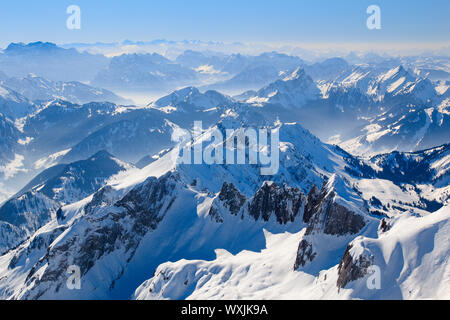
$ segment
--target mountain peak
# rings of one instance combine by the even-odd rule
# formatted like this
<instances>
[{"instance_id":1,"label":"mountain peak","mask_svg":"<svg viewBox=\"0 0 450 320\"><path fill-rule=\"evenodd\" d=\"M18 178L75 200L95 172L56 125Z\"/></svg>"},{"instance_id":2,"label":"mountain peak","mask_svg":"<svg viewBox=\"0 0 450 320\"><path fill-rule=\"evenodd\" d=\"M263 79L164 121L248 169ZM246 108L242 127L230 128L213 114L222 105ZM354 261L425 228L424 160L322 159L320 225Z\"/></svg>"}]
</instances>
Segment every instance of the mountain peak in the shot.
<instances>
[{"instance_id":1,"label":"mountain peak","mask_svg":"<svg viewBox=\"0 0 450 320\"><path fill-rule=\"evenodd\" d=\"M284 78L283 77L283 81L287 82L288 81L297 80L302 78L307 77L306 73L304 69L300 67L297 67L293 72Z\"/></svg>"},{"instance_id":2,"label":"mountain peak","mask_svg":"<svg viewBox=\"0 0 450 320\"><path fill-rule=\"evenodd\" d=\"M276 81L259 90L255 97L247 98L247 103L259 105L266 103L274 103L286 106L292 106L299 107L303 105L308 101L316 100L321 97L321 92L310 76L306 74L305 70L299 66L290 74L281 80Z\"/></svg>"},{"instance_id":3,"label":"mountain peak","mask_svg":"<svg viewBox=\"0 0 450 320\"><path fill-rule=\"evenodd\" d=\"M45 42L37 41L39 42L34 42L26 44L22 43L11 43L5 50L6 53L20 53L29 51L33 50L44 51L48 51L56 49L59 49L64 50L56 45L56 44L49 42Z\"/></svg>"},{"instance_id":4,"label":"mountain peak","mask_svg":"<svg viewBox=\"0 0 450 320\"><path fill-rule=\"evenodd\" d=\"M114 158L108 151L104 150L100 150L91 157L90 156L89 160L93 161L105 159L110 159Z\"/></svg>"},{"instance_id":5,"label":"mountain peak","mask_svg":"<svg viewBox=\"0 0 450 320\"><path fill-rule=\"evenodd\" d=\"M180 89L174 91L168 95L157 100L154 104L155 106L160 107L165 107L165 106L177 104L181 102L186 101L191 97L200 94L200 91L195 87L190 86Z\"/></svg>"},{"instance_id":6,"label":"mountain peak","mask_svg":"<svg viewBox=\"0 0 450 320\"><path fill-rule=\"evenodd\" d=\"M387 81L387 80L400 77L409 75L407 70L401 65L391 69L380 77L382 81Z\"/></svg>"},{"instance_id":7,"label":"mountain peak","mask_svg":"<svg viewBox=\"0 0 450 320\"><path fill-rule=\"evenodd\" d=\"M152 106L160 109L163 108L175 108L179 107L183 103L192 105L206 109L214 108L220 105L231 103L232 101L231 99L216 91L212 90L207 91L204 93L200 92L200 90L195 87L188 87L178 90L177 90L166 96L150 104Z\"/></svg>"}]
</instances>

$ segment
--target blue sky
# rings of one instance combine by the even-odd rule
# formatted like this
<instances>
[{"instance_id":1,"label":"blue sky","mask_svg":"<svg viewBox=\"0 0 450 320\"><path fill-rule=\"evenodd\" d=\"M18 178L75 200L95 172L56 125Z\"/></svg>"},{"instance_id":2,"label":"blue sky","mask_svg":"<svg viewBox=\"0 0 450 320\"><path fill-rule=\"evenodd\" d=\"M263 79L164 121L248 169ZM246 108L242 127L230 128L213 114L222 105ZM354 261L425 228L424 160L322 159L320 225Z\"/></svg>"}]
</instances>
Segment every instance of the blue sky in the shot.
<instances>
[{"instance_id":1,"label":"blue sky","mask_svg":"<svg viewBox=\"0 0 450 320\"><path fill-rule=\"evenodd\" d=\"M173 40L207 40L230 42L239 41L243 42L338 43L441 43L448 44L450 40L450 0L444 0L308 0L133 0L38 0L0 1L0 46L4 47L11 42L50 41L58 43L85 42L112 42L126 40L150 40L163 38ZM382 29L369 31L366 27L366 8L372 4L380 5L382 16ZM72 4L78 5L82 11L82 30L67 30L66 25L66 8Z\"/></svg>"}]
</instances>

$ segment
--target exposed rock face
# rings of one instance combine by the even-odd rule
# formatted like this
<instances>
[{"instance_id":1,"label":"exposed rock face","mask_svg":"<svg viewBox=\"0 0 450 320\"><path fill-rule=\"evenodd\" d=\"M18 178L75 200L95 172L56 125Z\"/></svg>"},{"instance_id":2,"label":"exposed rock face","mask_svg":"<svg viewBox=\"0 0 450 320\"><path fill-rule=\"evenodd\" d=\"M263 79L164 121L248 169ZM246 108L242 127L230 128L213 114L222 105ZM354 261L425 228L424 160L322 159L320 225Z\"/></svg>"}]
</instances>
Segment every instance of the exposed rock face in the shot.
<instances>
[{"instance_id":1,"label":"exposed rock face","mask_svg":"<svg viewBox=\"0 0 450 320\"><path fill-rule=\"evenodd\" d=\"M368 269L373 263L373 257L368 257L361 255L355 259L351 254L352 244L349 244L339 265L338 270L338 277L337 284L338 288L343 288L350 282L364 277L368 273Z\"/></svg>"},{"instance_id":2,"label":"exposed rock face","mask_svg":"<svg viewBox=\"0 0 450 320\"><path fill-rule=\"evenodd\" d=\"M324 233L332 235L355 234L361 230L365 225L364 219L360 215L356 214L349 210L345 207L341 205L335 203L328 207L328 212L327 214L328 218L325 225Z\"/></svg>"},{"instance_id":3,"label":"exposed rock face","mask_svg":"<svg viewBox=\"0 0 450 320\"><path fill-rule=\"evenodd\" d=\"M303 239L300 243L298 249L296 260L294 266L294 270L296 270L301 267L306 265L305 264L309 261L310 262L314 260L316 254L313 250L312 244L307 241L307 240Z\"/></svg>"},{"instance_id":4,"label":"exposed rock face","mask_svg":"<svg viewBox=\"0 0 450 320\"><path fill-rule=\"evenodd\" d=\"M230 213L237 215L244 204L247 198L239 192L232 183L227 184L226 181L223 185L218 197L220 201L222 201L225 208L229 209Z\"/></svg>"},{"instance_id":5,"label":"exposed rock face","mask_svg":"<svg viewBox=\"0 0 450 320\"><path fill-rule=\"evenodd\" d=\"M84 210L86 214L90 214L92 213L94 209L103 207L113 205L113 199L110 199L109 195L111 194L113 190L111 186L107 185L107 186L103 187L96 192L92 197L92 200L86 205Z\"/></svg>"},{"instance_id":6,"label":"exposed rock face","mask_svg":"<svg viewBox=\"0 0 450 320\"><path fill-rule=\"evenodd\" d=\"M290 187L286 185L282 187L277 186L275 183L270 183L266 182L257 192L248 205L248 213L256 220L261 218L265 221L269 221L271 216L275 215L277 222L281 224L285 224L289 222L293 222L298 215L302 213L306 202L306 198L302 192L299 189Z\"/></svg>"},{"instance_id":7,"label":"exposed rock face","mask_svg":"<svg viewBox=\"0 0 450 320\"><path fill-rule=\"evenodd\" d=\"M294 266L294 270L304 267L307 263L313 261L317 255L313 247L313 240L315 235L324 234L334 236L341 236L358 233L366 224L365 219L359 214L351 210L341 202L335 190L336 177L333 177L332 183L325 183L320 191L316 186L312 187L308 195L306 205L304 211L303 221L307 223L306 232L299 244L296 260Z\"/></svg>"},{"instance_id":8,"label":"exposed rock face","mask_svg":"<svg viewBox=\"0 0 450 320\"><path fill-rule=\"evenodd\" d=\"M303 218L304 223L308 223L310 219L315 212L322 199L320 198L321 194L320 189L313 185L308 195L307 200L307 204L306 204L304 213Z\"/></svg>"},{"instance_id":9,"label":"exposed rock face","mask_svg":"<svg viewBox=\"0 0 450 320\"><path fill-rule=\"evenodd\" d=\"M28 286L42 288L46 286L37 286L45 282L56 284L56 292L64 285L61 279L65 279L64 274L69 266L74 264L80 267L81 274L85 275L101 258L118 249L125 254L126 259L128 263L134 255L136 249L145 234L156 227L176 199L176 186L177 176L169 173L159 179L152 177L130 191L120 200L115 203L113 207L103 207L93 210L81 219L85 220L86 229L83 233L83 237L78 237L79 233L70 234L61 242L49 248L46 254L36 263L28 274L26 282ZM45 291L31 289L25 298L30 299L38 299ZM103 193L99 193L93 200L97 203L104 203L100 198ZM39 271L44 265L48 265L43 273L39 275ZM70 256L65 253L72 252Z\"/></svg>"},{"instance_id":10,"label":"exposed rock face","mask_svg":"<svg viewBox=\"0 0 450 320\"><path fill-rule=\"evenodd\" d=\"M381 221L379 229L383 232L386 232L390 230L391 229L391 225L388 223L387 222L385 218L384 217Z\"/></svg>"},{"instance_id":11,"label":"exposed rock face","mask_svg":"<svg viewBox=\"0 0 450 320\"><path fill-rule=\"evenodd\" d=\"M307 235L317 232L322 232L326 234L333 235L355 234L365 226L365 222L362 216L353 212L343 205L339 204L335 198L336 194L334 190L327 190L326 184L320 189L315 186L312 187L307 197L298 189L284 185L281 187L272 182L265 182L252 198L248 200L244 211L256 220L262 219L267 222L274 215L278 223L283 224L294 221L299 215L303 215L303 221L308 223ZM225 182L217 198L223 208L232 214L237 215L245 205L246 199L232 183ZM216 203L210 208L209 215L218 222L223 222Z\"/></svg>"},{"instance_id":12,"label":"exposed rock face","mask_svg":"<svg viewBox=\"0 0 450 320\"><path fill-rule=\"evenodd\" d=\"M240 193L238 189L231 183L224 182L220 192L217 198L211 207L209 211L209 215L215 222L220 223L224 222L223 218L219 212L220 211L219 207L221 207L236 217L241 210L244 205L246 201L246 197Z\"/></svg>"},{"instance_id":13,"label":"exposed rock face","mask_svg":"<svg viewBox=\"0 0 450 320\"><path fill-rule=\"evenodd\" d=\"M133 231L140 235L143 235L147 232L149 227L155 229L158 222L161 221L165 214L172 204L175 198L171 198L167 204L167 197L172 193L176 186L176 177L171 174L167 174L159 179L154 178L150 178L143 184L132 190L121 200L114 206L126 208L127 216L130 216L136 220L133 226Z\"/></svg>"},{"instance_id":14,"label":"exposed rock face","mask_svg":"<svg viewBox=\"0 0 450 320\"><path fill-rule=\"evenodd\" d=\"M223 218L219 213L216 207L212 206L211 207L208 214L214 221L218 223L222 223L224 222Z\"/></svg>"},{"instance_id":15,"label":"exposed rock face","mask_svg":"<svg viewBox=\"0 0 450 320\"><path fill-rule=\"evenodd\" d=\"M346 207L340 204L335 201L335 191L331 191L329 192L323 188L320 194L315 196L313 199L313 204L317 203L314 207L314 204L308 213L310 217L308 220L308 225L306 235L322 232L329 235L335 235L356 234L366 225L363 217L351 211Z\"/></svg>"},{"instance_id":16,"label":"exposed rock face","mask_svg":"<svg viewBox=\"0 0 450 320\"><path fill-rule=\"evenodd\" d=\"M274 215L277 222L283 224L294 221L296 217L303 213L304 207L306 203L306 197L299 189L290 187L286 185L280 187L274 183L270 182L265 182L260 189L256 192L254 196L247 201L246 197L242 194L237 189L232 183L225 182L217 198L209 210L209 215L219 223L223 222L223 217L220 215L221 207L231 214L237 216L242 209L242 215L247 214L255 219L256 221L261 219L266 222Z\"/></svg>"}]
</instances>

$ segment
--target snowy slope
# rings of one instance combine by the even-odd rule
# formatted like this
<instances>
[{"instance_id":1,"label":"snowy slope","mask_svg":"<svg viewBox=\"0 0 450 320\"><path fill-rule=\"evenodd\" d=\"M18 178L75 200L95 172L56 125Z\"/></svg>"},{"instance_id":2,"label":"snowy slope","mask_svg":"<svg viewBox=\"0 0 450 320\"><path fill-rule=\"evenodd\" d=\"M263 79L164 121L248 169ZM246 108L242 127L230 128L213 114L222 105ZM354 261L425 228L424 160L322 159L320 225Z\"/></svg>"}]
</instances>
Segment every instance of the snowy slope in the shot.
<instances>
[{"instance_id":1,"label":"snowy slope","mask_svg":"<svg viewBox=\"0 0 450 320\"><path fill-rule=\"evenodd\" d=\"M395 221L391 222L390 230L380 234L378 238L362 237L356 239L349 244L348 257L344 257L342 265L347 264L345 272L343 267L338 273L340 279L347 283L342 293L346 297L351 298L374 299L449 299L448 286L450 282L449 247L450 210L447 205L438 211L422 217L406 215L400 217ZM361 278L357 277L353 283L349 275L358 268L357 263L363 259L370 260L370 264L378 266L381 271L381 290L367 290L366 284L367 276L362 269Z\"/></svg>"},{"instance_id":2,"label":"snowy slope","mask_svg":"<svg viewBox=\"0 0 450 320\"><path fill-rule=\"evenodd\" d=\"M23 117L31 113L37 109L36 105L25 97L19 93L0 84L0 113L12 119L15 119Z\"/></svg>"},{"instance_id":3,"label":"snowy slope","mask_svg":"<svg viewBox=\"0 0 450 320\"><path fill-rule=\"evenodd\" d=\"M339 265L335 265L317 275L301 271L294 271L292 266L295 259L297 246L303 232L274 234L265 231L266 247L260 252L244 251L234 255L224 250L216 250L217 257L214 261L194 260L182 260L172 263L166 263L158 267L154 277L146 281L136 290L134 298L141 299L300 299L449 299L448 288L450 279L448 239L450 211L448 207L424 217L405 216L394 223L391 230L375 238L360 237L351 242L350 254L353 260L352 268L356 269L355 262L363 256L370 257L373 264L381 267L381 290L370 290L366 285L368 275L347 283L345 287L338 290L337 281L344 278L344 271L339 271ZM345 258L342 265L349 260Z\"/></svg>"},{"instance_id":4,"label":"snowy slope","mask_svg":"<svg viewBox=\"0 0 450 320\"><path fill-rule=\"evenodd\" d=\"M133 167L116 159L106 152L100 152L85 160L66 165L59 165L50 168L41 173L18 193L0 206L0 224L3 232L0 238L0 251L4 252L33 234L37 230L50 221L56 219L58 215L58 209L62 206L81 200L98 190L113 176L123 171Z\"/></svg>"},{"instance_id":5,"label":"snowy slope","mask_svg":"<svg viewBox=\"0 0 450 320\"><path fill-rule=\"evenodd\" d=\"M216 249L224 249L234 254L247 255L246 250L258 252L266 248L265 230L281 236L286 231L296 234L292 249L289 268L280 264L284 271L308 274L301 280L314 284L321 273L339 264L349 242L359 235L376 236L380 217L372 216L365 200L355 184L360 179L348 173L349 166L362 175L361 168L354 165L356 160L337 148L325 145L299 125L276 123L271 126L280 131L281 144L280 169L277 175L268 178L260 175L259 168L251 165L234 166L212 165L176 165L174 155L179 151L175 148L141 170L132 169L118 176L93 195L61 209L58 221L52 220L28 240L0 258L1 273L0 290L2 297L26 299L37 298L129 298L140 284L151 277L160 264L184 259L214 260ZM240 115L229 113L217 126L224 128L239 128L244 120L249 126L269 125L268 120L258 116L261 108L243 110ZM71 264L79 265L82 273L82 289L77 291L67 290L65 270ZM183 298L189 296L185 291L172 295L163 293L152 297ZM207 140L212 130L206 130L196 143ZM214 296L231 297L224 288ZM196 279L182 275L183 283L188 279L188 284ZM317 188L324 180L328 181L321 189ZM42 253L45 247L50 250L47 255ZM176 288L184 284L173 283ZM335 280L333 288L338 291ZM36 241L44 245L35 246ZM407 192L399 191L407 197ZM226 281L227 286L233 283Z\"/></svg>"},{"instance_id":6,"label":"snowy slope","mask_svg":"<svg viewBox=\"0 0 450 320\"><path fill-rule=\"evenodd\" d=\"M29 288L23 291L10 282L11 276L6 276L1 285L3 297L9 289L16 298L69 296L88 298L125 297L132 294L139 283L145 280L157 265L170 259L186 257L212 258L216 248L227 248L237 253L243 249L257 250L264 246L263 227L279 232L285 230L299 231L303 224L301 219L305 194L313 184L321 184L328 170L337 167L344 173L345 162L334 149L321 144L319 140L297 125L285 125L280 128L281 141L285 141L286 147L282 149L280 173L272 179L281 187L285 182L300 189L267 188L263 177L259 175L259 168L250 165L238 166L195 166L170 164L173 154L168 154L139 171L133 170L112 182L111 186L102 188L93 196L74 204L62 208L59 228L66 230L51 246L51 256L40 261L35 260L21 271L15 268L5 270L6 274L17 272L21 274L31 272L24 286ZM234 215L223 211L214 214L211 205L222 189L224 180L232 183L247 200L246 205L242 205L243 222L238 214ZM86 280L86 287L80 292L72 292L61 288L61 272L51 276L53 269L75 262L80 263ZM273 213L265 211L257 198L274 193ZM22 255L32 242L33 238L1 259L9 259ZM104 285L98 286L98 273L106 267L111 271L103 273ZM297 203L293 212L290 208L294 202L281 203L288 194ZM222 125L231 126L241 123L232 117ZM99 246L92 252L86 250L94 239ZM71 247L72 257L64 258L68 243L72 243ZM241 231L236 233L236 224L241 221ZM41 278L40 284L35 283L36 277ZM154 175L161 178L145 178ZM60 292L54 291L59 286ZM243 174L248 178L242 180ZM296 175L288 174L297 171ZM149 256L153 257L148 264ZM45 270L40 268L46 264ZM304 151L306 145L309 151ZM162 246L161 239L165 239Z\"/></svg>"},{"instance_id":7,"label":"snowy slope","mask_svg":"<svg viewBox=\"0 0 450 320\"><path fill-rule=\"evenodd\" d=\"M210 110L222 106L230 105L234 102L229 98L216 91L212 91L212 90L201 93L196 87L187 87L176 91L150 104L151 107L170 113L176 111L182 111L187 112L191 111L192 107L201 108L205 110ZM183 108L184 104L192 106L189 109L189 106ZM177 107L181 108L178 110Z\"/></svg>"},{"instance_id":8,"label":"snowy slope","mask_svg":"<svg viewBox=\"0 0 450 320\"><path fill-rule=\"evenodd\" d=\"M126 107L108 103L75 104L59 100L39 105L20 119L3 119L1 128L9 137L4 144L6 164L2 168L11 176L9 180L0 180L0 187L7 194L19 190L29 178L45 170L0 208L0 237L5 253L0 256L0 297L6 299L32 299L77 298L83 299L286 298L444 298L448 286L448 207L450 199L448 172L448 99L435 91L435 85L400 67L372 65L352 68L340 60L332 60L311 66L316 82L301 67L256 92L248 92L237 101L216 91L202 92L194 87L177 90L145 107ZM180 150L171 134L192 130L194 121L203 121L203 133L189 142L195 147L210 141L215 129L262 128L275 130L280 136L279 170L272 176L261 176L261 165L193 165L175 163ZM116 83L130 82L129 88L157 80L165 85L177 77L181 80L216 70L231 75L272 63L276 69L299 62L297 58L271 53L255 57L236 55L217 57L189 53L179 58L183 66L158 55L129 55L116 58L102 75ZM382 268L382 290L369 291L365 283L373 262ZM69 265L80 266L82 290L68 290L66 283ZM363 157L355 157L339 147L324 143L304 127L324 135L336 134L335 141L348 150L362 150ZM394 149L419 150L425 146L434 148L413 152L389 152ZM367 152L389 151L369 159ZM433 273L431 277L420 277L420 272ZM117 160L139 163L136 167ZM11 192L2 186L16 187Z\"/></svg>"},{"instance_id":9,"label":"snowy slope","mask_svg":"<svg viewBox=\"0 0 450 320\"><path fill-rule=\"evenodd\" d=\"M293 72L286 76L281 80L278 80L259 90L255 96L247 100L248 103L257 104L269 103L276 104L280 104L286 107L293 108L299 108L309 101L319 99L321 95L320 91L312 79L307 75L303 69L298 68Z\"/></svg>"},{"instance_id":10,"label":"snowy slope","mask_svg":"<svg viewBox=\"0 0 450 320\"><path fill-rule=\"evenodd\" d=\"M333 86L340 86L357 88L372 99L376 101L387 101L395 99L403 99L408 98L415 102L426 103L429 101L436 101L437 93L431 81L425 77L421 77L405 69L402 64L390 69L380 68L373 66L359 66L355 67L349 71L344 72L332 81Z\"/></svg>"},{"instance_id":11,"label":"snowy slope","mask_svg":"<svg viewBox=\"0 0 450 320\"><path fill-rule=\"evenodd\" d=\"M121 104L130 104L129 100L124 99L105 89L95 88L80 82L73 81L69 82L55 81L51 81L44 78L31 75L26 76L28 77L20 78L8 78L0 82L3 86L14 90L32 101L39 100L45 101L58 99L65 100L75 103L82 104L90 102L102 102L106 101Z\"/></svg>"},{"instance_id":12,"label":"snowy slope","mask_svg":"<svg viewBox=\"0 0 450 320\"><path fill-rule=\"evenodd\" d=\"M406 151L414 151L429 148L446 143L448 143L450 135L449 104L448 98L440 103L435 105L419 105L404 103L396 103L379 115L369 118L369 122L361 128L357 128L353 133L354 137L340 143L341 147L354 154L367 154L384 152L388 152L393 150Z\"/></svg>"}]
</instances>

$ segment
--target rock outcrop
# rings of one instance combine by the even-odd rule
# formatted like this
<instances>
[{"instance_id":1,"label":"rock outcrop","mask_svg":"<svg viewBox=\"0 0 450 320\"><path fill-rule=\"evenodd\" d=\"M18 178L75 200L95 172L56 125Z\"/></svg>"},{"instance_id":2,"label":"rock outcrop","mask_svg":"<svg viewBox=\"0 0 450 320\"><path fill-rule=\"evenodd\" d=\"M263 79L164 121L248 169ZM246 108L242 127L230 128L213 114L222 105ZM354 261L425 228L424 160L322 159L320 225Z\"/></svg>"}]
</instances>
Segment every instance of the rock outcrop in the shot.
<instances>
[{"instance_id":1,"label":"rock outcrop","mask_svg":"<svg viewBox=\"0 0 450 320\"><path fill-rule=\"evenodd\" d=\"M209 211L209 215L217 222L223 222L223 218L220 213L223 209L230 214L236 216L242 211L242 215L247 215L251 217L256 221L261 220L268 222L273 216L279 224L286 224L294 221L297 217L302 215L306 202L306 197L299 189L290 187L286 185L280 186L272 182L265 182L252 198L248 199L231 183L225 182L219 194L213 203Z\"/></svg>"},{"instance_id":2,"label":"rock outcrop","mask_svg":"<svg viewBox=\"0 0 450 320\"><path fill-rule=\"evenodd\" d=\"M342 184L342 180L335 176L332 176L329 181L325 182L320 190L315 186L312 187L308 195L306 205L304 209L303 220L307 225L305 233L299 244L297 252L296 260L294 264L294 270L304 267L308 262L312 262L316 257L318 252L324 251L315 244L315 236L319 237L322 235L342 237L341 236L357 234L366 224L365 218L361 214L357 208L348 205L345 200L337 193L336 188L337 184Z\"/></svg>"},{"instance_id":3,"label":"rock outcrop","mask_svg":"<svg viewBox=\"0 0 450 320\"><path fill-rule=\"evenodd\" d=\"M303 211L306 203L306 197L299 189L290 187L286 185L280 187L274 183L270 182L265 182L261 188L256 193L248 205L248 214L256 220L261 219L268 221L273 216L275 216L277 222L281 224L285 224L289 222L293 222Z\"/></svg>"},{"instance_id":4,"label":"rock outcrop","mask_svg":"<svg viewBox=\"0 0 450 320\"><path fill-rule=\"evenodd\" d=\"M368 274L368 269L373 263L373 257L367 257L361 254L356 258L351 255L352 244L349 244L338 267L338 277L337 284L338 288L343 288L350 282L362 278Z\"/></svg>"},{"instance_id":5,"label":"rock outcrop","mask_svg":"<svg viewBox=\"0 0 450 320\"><path fill-rule=\"evenodd\" d=\"M246 197L240 193L232 183L227 184L226 181L223 185L218 197L223 204L225 208L229 210L232 215L237 215L244 204L246 200Z\"/></svg>"},{"instance_id":6,"label":"rock outcrop","mask_svg":"<svg viewBox=\"0 0 450 320\"><path fill-rule=\"evenodd\" d=\"M246 201L246 197L231 183L224 182L222 186L221 190L209 210L209 215L215 222L220 223L224 222L223 218L219 212L222 210L218 208L221 208L227 211L232 215L237 216L244 205Z\"/></svg>"},{"instance_id":7,"label":"rock outcrop","mask_svg":"<svg viewBox=\"0 0 450 320\"><path fill-rule=\"evenodd\" d=\"M176 198L177 174L169 173L159 178L151 177L131 190L111 207L100 208L81 218L85 227L81 238L78 233L69 233L64 240L57 243L50 247L46 254L35 264L28 274L26 284L30 288L25 299L36 299L46 292L40 289L34 290L33 287L43 288L42 283L48 282L55 284L54 287L57 293L64 284L61 280L67 278L63 275L71 264L79 266L82 276L89 272L99 260L111 253L118 250L124 254L127 262L131 260L142 238L150 231L156 229L158 225L172 205ZM101 204L100 193L97 198L93 200ZM109 279L111 286L114 286L114 279ZM41 274L40 270L43 266L47 266ZM66 255L70 251L72 255Z\"/></svg>"},{"instance_id":8,"label":"rock outcrop","mask_svg":"<svg viewBox=\"0 0 450 320\"><path fill-rule=\"evenodd\" d=\"M355 234L361 230L365 225L364 218L359 214L351 210L340 201L333 184L327 183L322 188L320 192L318 192L316 187L313 187L309 193L307 206L305 210L304 220L308 222L308 225L306 235L317 233L324 233L330 235L334 235L341 236L347 234Z\"/></svg>"},{"instance_id":9,"label":"rock outcrop","mask_svg":"<svg viewBox=\"0 0 450 320\"><path fill-rule=\"evenodd\" d=\"M317 254L313 250L312 244L307 241L308 240L302 239L304 240L301 240L298 248L296 260L294 266L294 270L296 270L300 268L301 267L305 266L308 261L310 262L314 260L314 259Z\"/></svg>"}]
</instances>

